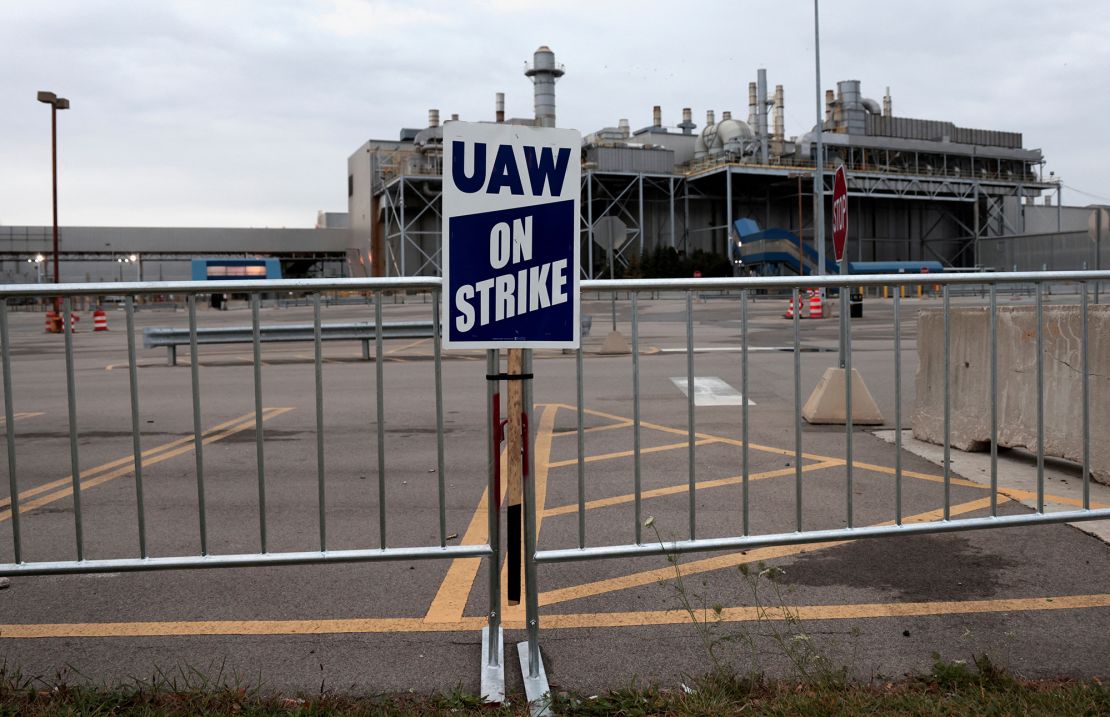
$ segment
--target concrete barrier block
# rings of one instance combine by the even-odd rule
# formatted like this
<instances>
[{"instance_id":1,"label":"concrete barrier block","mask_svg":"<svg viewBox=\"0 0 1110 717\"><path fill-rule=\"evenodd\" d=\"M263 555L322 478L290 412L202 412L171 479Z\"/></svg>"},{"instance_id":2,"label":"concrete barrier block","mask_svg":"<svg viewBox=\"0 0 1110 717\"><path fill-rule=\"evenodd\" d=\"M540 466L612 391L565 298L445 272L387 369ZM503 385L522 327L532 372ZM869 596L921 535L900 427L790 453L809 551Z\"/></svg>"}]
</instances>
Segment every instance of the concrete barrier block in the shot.
<instances>
[{"instance_id":1,"label":"concrete barrier block","mask_svg":"<svg viewBox=\"0 0 1110 717\"><path fill-rule=\"evenodd\" d=\"M1044 418L1046 455L1082 462L1083 445L1081 358L1081 318L1079 306L1046 306L1044 310ZM952 309L950 316L951 445L962 450L990 450L990 311L985 308ZM1033 307L1000 307L998 311L998 445L1037 450L1036 316ZM944 334L942 309L929 309L919 312L917 338L919 365L916 377L916 400L912 420L913 434L918 439L942 445L944 438ZM1090 453L1092 473L1098 481L1110 483L1110 376L1110 306L1091 306L1089 318Z\"/></svg>"},{"instance_id":2,"label":"concrete barrier block","mask_svg":"<svg viewBox=\"0 0 1110 717\"><path fill-rule=\"evenodd\" d=\"M802 416L809 424L831 424L844 425L847 421L847 409L845 391L845 369L828 367L804 406ZM882 425L885 420L859 372L852 368L852 419L854 425Z\"/></svg>"}]
</instances>

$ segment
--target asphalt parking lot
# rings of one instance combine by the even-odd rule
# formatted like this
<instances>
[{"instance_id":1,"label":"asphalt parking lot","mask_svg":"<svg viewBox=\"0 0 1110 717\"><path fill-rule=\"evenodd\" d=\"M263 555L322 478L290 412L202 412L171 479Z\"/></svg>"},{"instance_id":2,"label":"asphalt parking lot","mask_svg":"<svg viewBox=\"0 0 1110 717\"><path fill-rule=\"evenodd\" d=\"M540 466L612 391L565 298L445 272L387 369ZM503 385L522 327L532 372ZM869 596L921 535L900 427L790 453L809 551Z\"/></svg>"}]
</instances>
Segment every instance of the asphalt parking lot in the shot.
<instances>
[{"instance_id":1,"label":"asphalt parking lot","mask_svg":"<svg viewBox=\"0 0 1110 717\"><path fill-rule=\"evenodd\" d=\"M488 568L481 559L17 578L0 595L0 661L27 674L49 676L61 670L90 679L121 679L183 668L244 676L281 690L428 690L461 685L476 692ZM685 598L712 622L715 636L754 636L760 670L788 674L791 663L776 635L786 623L761 619L763 609L790 608L795 624L831 660L863 678L924 669L935 652L955 660L982 653L1024 675L1107 677L1110 663L1110 551L1102 540L1069 525L1055 525L681 556ZM710 667L709 656L683 605L673 563L656 557L544 565L539 570L543 655L551 684L586 692L642 679L675 680ZM17 459L24 560L64 560L76 557L62 336L42 334L42 314L13 312L10 317ZM74 338L85 557L134 557L139 551L123 312L111 311L109 333L91 333L88 315ZM210 553L258 552L260 544L251 346L202 346L199 364ZM320 537L312 344L266 344L262 356L268 550L318 550ZM672 379L686 376L684 302L679 298L640 299L643 517L656 518L644 539L687 537L687 399ZM166 365L165 349L138 350L145 517L150 555L191 555L200 551L190 374L186 350L175 367ZM374 369L353 341L324 345L326 541L330 549L378 547L380 543ZM395 340L384 346L386 543L392 546L438 545L437 467L431 341ZM635 536L631 358L596 354L609 327L609 303L585 298L582 310L593 317L593 331L585 341L585 533L589 545L631 542ZM750 311L750 531L757 533L793 530L795 474L791 329L779 300L759 300ZM578 540L575 360L571 354L535 353L536 486L542 549L574 547ZM485 361L481 351L446 352L443 365L447 528L451 544L485 541L486 482ZM696 410L697 536L731 536L741 530L741 408L737 405L701 405ZM846 525L845 441L841 427L803 426L804 525L808 530ZM709 297L695 303L695 373L740 388L739 311L734 300ZM879 524L894 519L894 446L859 427L853 438L855 525ZM875 299L853 327L853 359L892 429L895 403L890 302ZM905 450L904 511L907 520L936 520L944 503L940 466ZM837 358L835 319L802 324L802 400ZM914 313L931 300L908 299L903 309L903 427L908 427L916 366ZM952 483L952 517L986 515L991 491L975 476L966 474ZM6 480L0 490L0 562L11 561L10 494ZM249 310L200 311L200 326L249 325ZM136 327L186 325L184 311L140 310ZM754 583L737 568L764 562L785 570L777 585ZM385 320L430 318L429 303L386 304ZM311 307L264 308L262 323L308 321ZM326 307L324 321L372 320L372 307ZM522 607L505 605L506 643L524 639ZM747 669L752 653L733 639L727 654ZM509 689L521 685L514 657L507 649ZM1000 513L1029 510L1003 492ZM1049 508L1074 507L1074 499L1052 493ZM630 311L622 302L616 320L627 337ZM1092 499L1110 503L1100 488Z\"/></svg>"}]
</instances>

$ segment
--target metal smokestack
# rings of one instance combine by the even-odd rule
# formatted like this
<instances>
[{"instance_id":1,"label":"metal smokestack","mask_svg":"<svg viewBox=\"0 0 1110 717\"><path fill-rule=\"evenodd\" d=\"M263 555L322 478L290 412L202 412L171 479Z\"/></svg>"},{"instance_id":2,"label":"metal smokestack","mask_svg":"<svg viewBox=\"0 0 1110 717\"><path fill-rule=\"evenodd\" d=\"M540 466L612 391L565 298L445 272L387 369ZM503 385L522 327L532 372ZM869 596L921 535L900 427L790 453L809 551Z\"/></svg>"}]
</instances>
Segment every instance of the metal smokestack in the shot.
<instances>
[{"instance_id":1,"label":"metal smokestack","mask_svg":"<svg viewBox=\"0 0 1110 717\"><path fill-rule=\"evenodd\" d=\"M451 120L454 121L458 121L459 119L459 114L455 113L451 114Z\"/></svg>"},{"instance_id":2,"label":"metal smokestack","mask_svg":"<svg viewBox=\"0 0 1110 717\"><path fill-rule=\"evenodd\" d=\"M722 121L724 121L731 120L732 116L730 111L722 111Z\"/></svg>"},{"instance_id":3,"label":"metal smokestack","mask_svg":"<svg viewBox=\"0 0 1110 717\"><path fill-rule=\"evenodd\" d=\"M658 128L662 128L662 115L661 106L657 105L653 107L653 127Z\"/></svg>"},{"instance_id":4,"label":"metal smokestack","mask_svg":"<svg viewBox=\"0 0 1110 717\"><path fill-rule=\"evenodd\" d=\"M501 92L496 93L495 106L495 121L498 123L503 123L505 118L505 94Z\"/></svg>"},{"instance_id":5,"label":"metal smokestack","mask_svg":"<svg viewBox=\"0 0 1110 717\"><path fill-rule=\"evenodd\" d=\"M884 97L883 96L882 115L885 117L892 117L892 100L889 86L887 86Z\"/></svg>"},{"instance_id":6,"label":"metal smokestack","mask_svg":"<svg viewBox=\"0 0 1110 717\"><path fill-rule=\"evenodd\" d=\"M785 131L784 126L784 94L783 85L779 84L775 88L773 108L774 113L773 118L773 140L780 142L784 140Z\"/></svg>"},{"instance_id":7,"label":"metal smokestack","mask_svg":"<svg viewBox=\"0 0 1110 717\"><path fill-rule=\"evenodd\" d=\"M534 89L535 125L542 127L556 127L555 83L557 78L562 77L566 70L561 66L556 64L554 53L547 45L540 47L535 51L531 68L526 66L525 75L533 80Z\"/></svg>"},{"instance_id":8,"label":"metal smokestack","mask_svg":"<svg viewBox=\"0 0 1110 717\"><path fill-rule=\"evenodd\" d=\"M835 101L835 96L833 90L827 89L825 92L825 101L826 109L825 120L827 124L833 120L833 112Z\"/></svg>"},{"instance_id":9,"label":"metal smokestack","mask_svg":"<svg viewBox=\"0 0 1110 717\"><path fill-rule=\"evenodd\" d=\"M626 139L630 137L631 133L629 120L623 118L619 120L618 127L622 135L622 137Z\"/></svg>"},{"instance_id":10,"label":"metal smokestack","mask_svg":"<svg viewBox=\"0 0 1110 717\"><path fill-rule=\"evenodd\" d=\"M749 82L748 90L749 92L749 113L747 122L749 126L753 131L757 129L757 87L755 82Z\"/></svg>"},{"instance_id":11,"label":"metal smokestack","mask_svg":"<svg viewBox=\"0 0 1110 717\"><path fill-rule=\"evenodd\" d=\"M439 109L428 109L428 128L434 128L439 126Z\"/></svg>"},{"instance_id":12,"label":"metal smokestack","mask_svg":"<svg viewBox=\"0 0 1110 717\"><path fill-rule=\"evenodd\" d=\"M711 126L715 124L715 115L713 110L707 110L706 119L706 126Z\"/></svg>"},{"instance_id":13,"label":"metal smokestack","mask_svg":"<svg viewBox=\"0 0 1110 717\"><path fill-rule=\"evenodd\" d=\"M761 162L766 165L769 161L767 103L767 75L765 69L760 68L757 73L757 113L758 127L757 136L759 137Z\"/></svg>"},{"instance_id":14,"label":"metal smokestack","mask_svg":"<svg viewBox=\"0 0 1110 717\"><path fill-rule=\"evenodd\" d=\"M682 109L682 122L677 127L683 131L683 134L690 135L696 126L692 121L692 109L688 107Z\"/></svg>"}]
</instances>

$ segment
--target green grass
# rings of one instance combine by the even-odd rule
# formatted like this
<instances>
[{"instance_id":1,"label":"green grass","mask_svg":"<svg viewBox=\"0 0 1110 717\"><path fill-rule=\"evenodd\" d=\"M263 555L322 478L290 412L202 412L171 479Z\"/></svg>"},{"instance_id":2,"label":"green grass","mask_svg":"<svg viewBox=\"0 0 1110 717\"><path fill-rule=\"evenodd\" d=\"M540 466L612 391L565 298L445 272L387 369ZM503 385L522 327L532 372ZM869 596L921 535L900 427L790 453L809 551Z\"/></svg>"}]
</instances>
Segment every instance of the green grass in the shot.
<instances>
[{"instance_id":1,"label":"green grass","mask_svg":"<svg viewBox=\"0 0 1110 717\"><path fill-rule=\"evenodd\" d=\"M1110 691L1096 680L1087 682L1069 680L1029 681L1013 677L983 657L969 663L944 661L936 657L930 674L895 681L849 682L770 680L718 670L673 686L634 684L599 695L556 694L552 705L559 715L642 715L691 716L808 715L818 716L907 715L997 716L1006 715L1110 715ZM477 697L460 690L432 695L394 694L355 697L332 694L281 696L227 682L221 675L212 681L194 670L111 687L68 683L60 676L50 680L32 679L0 669L0 715L54 715L153 716L218 715L258 716L441 715L446 717L527 715L521 696L514 696L512 706L483 706Z\"/></svg>"}]
</instances>

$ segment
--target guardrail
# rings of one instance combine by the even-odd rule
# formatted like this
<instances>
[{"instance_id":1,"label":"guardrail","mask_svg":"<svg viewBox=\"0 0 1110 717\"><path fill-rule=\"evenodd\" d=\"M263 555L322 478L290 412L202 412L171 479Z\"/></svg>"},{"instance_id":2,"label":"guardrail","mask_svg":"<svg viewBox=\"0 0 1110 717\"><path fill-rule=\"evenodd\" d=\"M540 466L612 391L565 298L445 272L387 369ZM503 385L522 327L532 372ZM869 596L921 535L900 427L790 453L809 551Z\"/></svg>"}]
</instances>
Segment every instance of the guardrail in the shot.
<instances>
[{"instance_id":1,"label":"guardrail","mask_svg":"<svg viewBox=\"0 0 1110 717\"><path fill-rule=\"evenodd\" d=\"M370 342L377 339L379 335L384 339L424 339L433 337L433 321L408 321L404 322L387 322L380 325L368 322L335 324L283 324L259 326L257 340L261 342L302 342L319 340L356 340L361 342L363 358L370 360ZM177 347L183 345L253 343L256 338L253 326L200 328L168 328L150 327L143 330L143 348L167 347L168 353L168 365L177 366Z\"/></svg>"}]
</instances>

